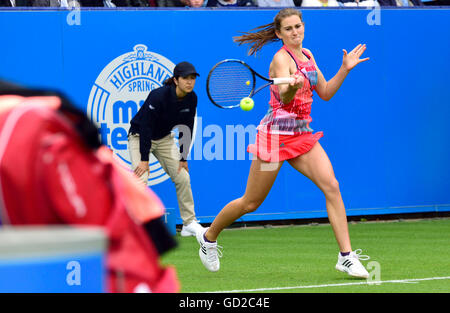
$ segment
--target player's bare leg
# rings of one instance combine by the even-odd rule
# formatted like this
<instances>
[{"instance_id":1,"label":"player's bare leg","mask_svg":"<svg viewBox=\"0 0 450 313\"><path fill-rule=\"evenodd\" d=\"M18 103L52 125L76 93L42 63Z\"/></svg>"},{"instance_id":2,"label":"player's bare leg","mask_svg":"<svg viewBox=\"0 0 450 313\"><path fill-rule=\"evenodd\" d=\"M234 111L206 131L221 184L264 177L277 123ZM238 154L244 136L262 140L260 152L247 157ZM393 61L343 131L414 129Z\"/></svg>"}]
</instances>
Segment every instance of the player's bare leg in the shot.
<instances>
[{"instance_id":1,"label":"player's bare leg","mask_svg":"<svg viewBox=\"0 0 450 313\"><path fill-rule=\"evenodd\" d=\"M359 261L359 255L352 251L349 234L345 208L340 191L339 184L335 177L331 163L326 153L318 142L312 149L307 153L288 161L296 169L310 179L321 189L325 196L327 211L330 223L334 232L340 251L338 255L338 261L336 265L336 269L347 273L352 276L363 278L368 278L368 273L364 267Z\"/></svg>"},{"instance_id":2,"label":"player's bare leg","mask_svg":"<svg viewBox=\"0 0 450 313\"><path fill-rule=\"evenodd\" d=\"M243 196L228 203L221 211L214 220L210 227L204 231L197 234L197 240L200 245L199 255L202 262L207 269L214 272L219 270L220 266L219 258L221 255L221 247L217 245L216 241L221 231L242 216L248 213L255 211L263 202L270 190L274 182L283 162L271 163L270 164L259 159L253 160L250 168L250 172L248 177L246 190Z\"/></svg>"},{"instance_id":3,"label":"player's bare leg","mask_svg":"<svg viewBox=\"0 0 450 313\"><path fill-rule=\"evenodd\" d=\"M294 168L314 182L325 195L327 211L330 223L333 229L340 251L344 252L351 251L351 247L346 216L345 208L340 191L338 181L337 181L330 161L326 153L318 141L310 151L302 155L288 161Z\"/></svg>"},{"instance_id":4,"label":"player's bare leg","mask_svg":"<svg viewBox=\"0 0 450 313\"><path fill-rule=\"evenodd\" d=\"M233 200L225 206L217 216L209 228L205 235L208 240L215 241L222 230L242 216L248 213L255 211L263 202L273 185L283 162L273 163L269 164L265 162L258 158L253 160L251 165L246 188L244 195L240 198Z\"/></svg>"}]
</instances>

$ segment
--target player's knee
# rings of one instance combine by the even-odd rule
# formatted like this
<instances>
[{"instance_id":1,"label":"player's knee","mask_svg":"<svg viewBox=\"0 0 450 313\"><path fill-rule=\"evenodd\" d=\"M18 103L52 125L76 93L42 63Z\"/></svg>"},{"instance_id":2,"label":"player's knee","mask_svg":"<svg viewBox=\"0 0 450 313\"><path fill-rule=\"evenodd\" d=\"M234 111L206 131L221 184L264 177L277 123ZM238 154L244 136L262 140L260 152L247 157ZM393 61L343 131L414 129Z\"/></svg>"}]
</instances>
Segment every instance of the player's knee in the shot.
<instances>
[{"instance_id":1,"label":"player's knee","mask_svg":"<svg viewBox=\"0 0 450 313\"><path fill-rule=\"evenodd\" d=\"M261 205L262 201L259 201L255 200L257 201L246 201L244 205L244 210L245 214L253 212L257 210L260 205Z\"/></svg>"},{"instance_id":2,"label":"player's knee","mask_svg":"<svg viewBox=\"0 0 450 313\"><path fill-rule=\"evenodd\" d=\"M330 178L327 182L323 184L323 189L325 193L333 195L334 194L338 194L340 191L339 183L336 178L332 177L334 178Z\"/></svg>"}]
</instances>

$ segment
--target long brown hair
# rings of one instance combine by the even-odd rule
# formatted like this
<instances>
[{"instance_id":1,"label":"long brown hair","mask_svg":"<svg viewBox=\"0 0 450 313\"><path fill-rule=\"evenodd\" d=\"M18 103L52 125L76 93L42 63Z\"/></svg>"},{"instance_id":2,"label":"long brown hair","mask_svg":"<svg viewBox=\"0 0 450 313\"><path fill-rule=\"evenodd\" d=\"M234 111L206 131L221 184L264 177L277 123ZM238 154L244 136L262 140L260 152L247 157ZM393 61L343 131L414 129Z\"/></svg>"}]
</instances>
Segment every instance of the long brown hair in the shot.
<instances>
[{"instance_id":1,"label":"long brown hair","mask_svg":"<svg viewBox=\"0 0 450 313\"><path fill-rule=\"evenodd\" d=\"M265 45L271 42L278 41L279 39L276 35L276 31L280 32L281 26L281 21L287 17L294 15L298 15L300 19L303 23L302 13L298 10L293 8L286 8L279 11L275 17L273 22L265 25L260 26L249 31L250 32L245 32L240 36L233 37L233 41L238 43L238 45L246 44L250 44L250 48L248 54L253 55L260 50Z\"/></svg>"}]
</instances>

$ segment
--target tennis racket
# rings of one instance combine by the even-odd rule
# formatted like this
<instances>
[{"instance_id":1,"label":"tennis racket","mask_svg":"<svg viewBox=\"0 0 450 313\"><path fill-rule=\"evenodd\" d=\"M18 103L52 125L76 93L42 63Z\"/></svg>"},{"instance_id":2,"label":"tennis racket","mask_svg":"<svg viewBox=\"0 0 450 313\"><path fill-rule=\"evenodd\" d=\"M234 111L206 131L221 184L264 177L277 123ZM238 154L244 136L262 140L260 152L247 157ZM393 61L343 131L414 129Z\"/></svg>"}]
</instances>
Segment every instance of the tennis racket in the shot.
<instances>
[{"instance_id":1,"label":"tennis racket","mask_svg":"<svg viewBox=\"0 0 450 313\"><path fill-rule=\"evenodd\" d=\"M227 109L238 107L240 104L240 100L245 97L252 97L267 86L274 85L288 84L294 81L294 78L290 77L269 79L259 74L243 61L235 59L226 59L216 64L210 71L207 78L207 93L209 98L212 103L220 108ZM265 84L257 88L256 87L256 77L258 77L266 82Z\"/></svg>"}]
</instances>

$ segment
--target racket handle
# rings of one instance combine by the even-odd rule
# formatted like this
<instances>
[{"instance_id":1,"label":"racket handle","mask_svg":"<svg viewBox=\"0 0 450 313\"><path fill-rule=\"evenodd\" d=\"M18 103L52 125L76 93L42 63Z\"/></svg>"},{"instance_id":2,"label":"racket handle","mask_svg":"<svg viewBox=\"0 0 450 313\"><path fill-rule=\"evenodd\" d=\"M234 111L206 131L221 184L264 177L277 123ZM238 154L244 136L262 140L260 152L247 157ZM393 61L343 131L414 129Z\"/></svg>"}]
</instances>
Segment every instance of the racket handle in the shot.
<instances>
[{"instance_id":1,"label":"racket handle","mask_svg":"<svg viewBox=\"0 0 450 313\"><path fill-rule=\"evenodd\" d=\"M291 77L285 77L283 78L275 78L273 79L273 83L274 85L289 84L295 81L295 79Z\"/></svg>"}]
</instances>

